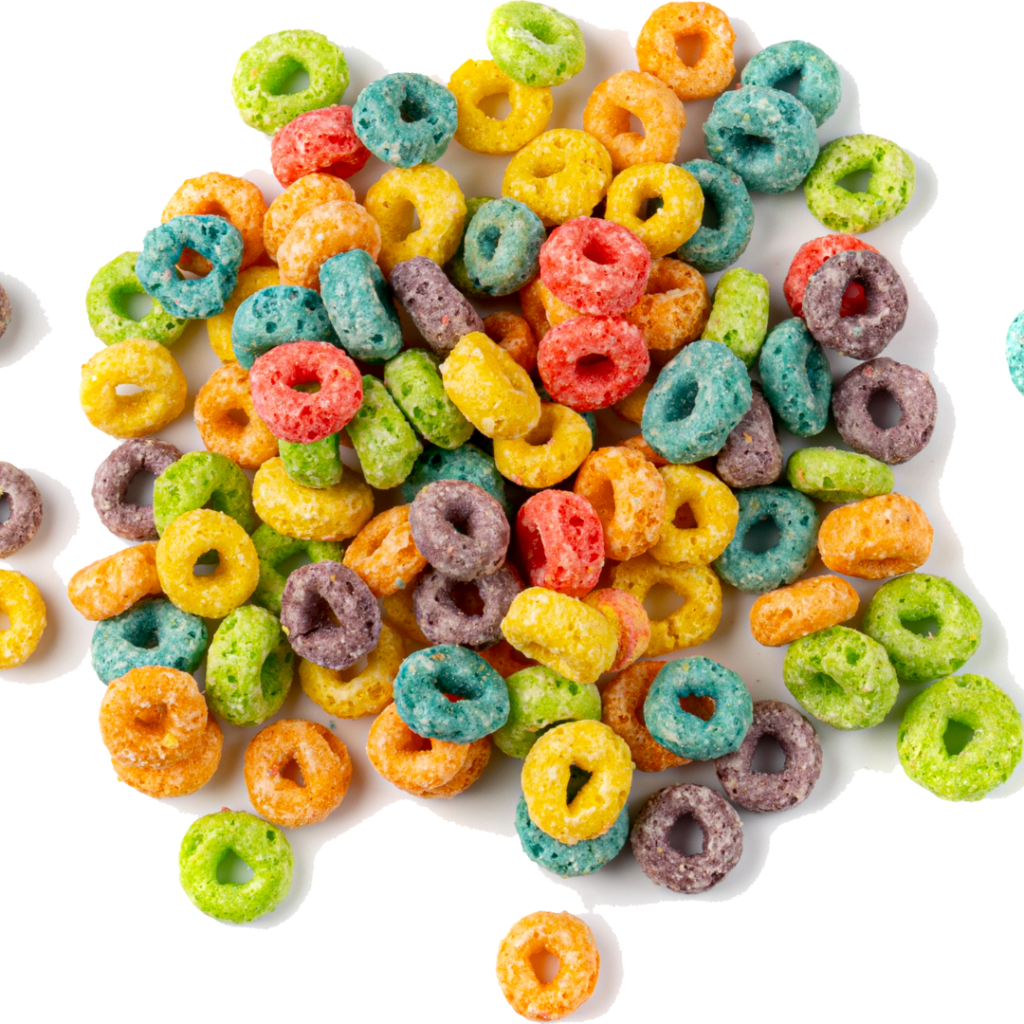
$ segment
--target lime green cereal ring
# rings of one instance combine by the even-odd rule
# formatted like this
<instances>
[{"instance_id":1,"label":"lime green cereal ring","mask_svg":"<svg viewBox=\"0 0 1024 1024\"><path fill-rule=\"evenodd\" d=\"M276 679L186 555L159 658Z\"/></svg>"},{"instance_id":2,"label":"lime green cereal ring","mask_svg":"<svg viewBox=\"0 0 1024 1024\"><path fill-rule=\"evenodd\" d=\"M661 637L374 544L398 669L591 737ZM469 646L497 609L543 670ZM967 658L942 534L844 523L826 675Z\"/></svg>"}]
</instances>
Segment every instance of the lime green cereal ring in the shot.
<instances>
[{"instance_id":1,"label":"lime green cereal ring","mask_svg":"<svg viewBox=\"0 0 1024 1024\"><path fill-rule=\"evenodd\" d=\"M357 454L366 480L374 489L383 490L397 486L407 478L423 449L409 423L383 383L376 378L366 375L363 379L363 401L358 411L348 425L347 430Z\"/></svg>"},{"instance_id":2,"label":"lime green cereal ring","mask_svg":"<svg viewBox=\"0 0 1024 1024\"><path fill-rule=\"evenodd\" d=\"M158 534L162 535L170 524L185 512L206 507L230 516L249 534L256 528L257 521L252 508L250 484L248 478L235 462L223 455L213 452L189 452L170 465L155 481L153 496L154 518Z\"/></svg>"},{"instance_id":3,"label":"lime green cereal ring","mask_svg":"<svg viewBox=\"0 0 1024 1024\"><path fill-rule=\"evenodd\" d=\"M627 228L639 237L654 258L666 257L690 239L701 226L704 207L704 196L697 179L685 168L669 163L645 163L626 168L616 175L608 189L605 218ZM657 211L645 219L645 203L656 198L663 200Z\"/></svg>"},{"instance_id":4,"label":"lime green cereal ring","mask_svg":"<svg viewBox=\"0 0 1024 1024\"><path fill-rule=\"evenodd\" d=\"M715 289L712 309L702 339L721 342L749 367L755 362L766 337L769 311L769 285L764 275L741 268L734 268L724 272Z\"/></svg>"},{"instance_id":5,"label":"lime green cereal ring","mask_svg":"<svg viewBox=\"0 0 1024 1024\"><path fill-rule=\"evenodd\" d=\"M294 443L279 439L278 443L279 451L285 471L290 478L303 486L322 489L333 486L340 482L344 469L339 450L339 435L335 433L314 442Z\"/></svg>"},{"instance_id":6,"label":"lime green cereal ring","mask_svg":"<svg viewBox=\"0 0 1024 1024\"><path fill-rule=\"evenodd\" d=\"M494 461L499 472L507 479L520 486L532 489L540 489L552 487L571 476L581 465L593 448L593 437L589 425L582 415L564 405L542 401L540 418L536 426L523 437L509 440L494 440Z\"/></svg>"},{"instance_id":7,"label":"lime green cereal ring","mask_svg":"<svg viewBox=\"0 0 1024 1024\"><path fill-rule=\"evenodd\" d=\"M337 542L300 539L282 535L264 522L251 536L260 563L258 584L252 595L252 600L279 617L281 609L281 599L290 569L282 574L279 565L298 556L305 556L310 562L329 561L341 561L344 553L344 547Z\"/></svg>"},{"instance_id":8,"label":"lime green cereal ring","mask_svg":"<svg viewBox=\"0 0 1024 1024\"><path fill-rule=\"evenodd\" d=\"M669 565L681 563L705 565L717 559L732 540L738 523L739 505L734 493L713 474L692 465L668 465L657 470L665 482L666 512L659 540L648 552L660 562ZM684 508L689 508L693 525L676 526L676 519Z\"/></svg>"},{"instance_id":9,"label":"lime green cereal ring","mask_svg":"<svg viewBox=\"0 0 1024 1024\"><path fill-rule=\"evenodd\" d=\"M272 135L302 113L339 103L348 84L349 74L343 51L321 34L305 30L289 30L268 35L244 52L238 60L232 82L232 96L245 124ZM307 72L310 84L305 90L293 93L286 91L289 78L301 71Z\"/></svg>"},{"instance_id":10,"label":"lime green cereal ring","mask_svg":"<svg viewBox=\"0 0 1024 1024\"><path fill-rule=\"evenodd\" d=\"M46 625L46 607L37 587L30 579L17 571L0 569L0 610L6 614L10 623L7 629L0 631L0 669L13 668L25 662L37 647Z\"/></svg>"},{"instance_id":11,"label":"lime green cereal ring","mask_svg":"<svg viewBox=\"0 0 1024 1024\"><path fill-rule=\"evenodd\" d=\"M977 800L1008 780L1022 756L1022 730L1020 714L1008 696L986 677L966 674L943 679L929 687L908 705L898 732L897 747L901 764L909 778L945 800ZM973 731L967 743L957 752L952 752L947 731L953 722Z\"/></svg>"},{"instance_id":12,"label":"lime green cereal ring","mask_svg":"<svg viewBox=\"0 0 1024 1024\"><path fill-rule=\"evenodd\" d=\"M428 442L444 449L457 449L469 439L475 429L446 394L438 367L441 361L435 354L419 349L408 349L390 360L385 366L384 383L395 402L418 433Z\"/></svg>"},{"instance_id":13,"label":"lime green cereal ring","mask_svg":"<svg viewBox=\"0 0 1024 1024\"><path fill-rule=\"evenodd\" d=\"M793 488L819 501L840 504L891 493L895 484L894 474L889 466L865 455L828 448L803 448L792 453L786 467L787 480Z\"/></svg>"},{"instance_id":14,"label":"lime green cereal ring","mask_svg":"<svg viewBox=\"0 0 1024 1024\"><path fill-rule=\"evenodd\" d=\"M496 7L491 14L486 36L487 47L499 68L514 81L533 87L548 87L563 84L583 69L585 58L585 45L582 33L575 21L553 8L527 0L514 0Z\"/></svg>"}]
</instances>

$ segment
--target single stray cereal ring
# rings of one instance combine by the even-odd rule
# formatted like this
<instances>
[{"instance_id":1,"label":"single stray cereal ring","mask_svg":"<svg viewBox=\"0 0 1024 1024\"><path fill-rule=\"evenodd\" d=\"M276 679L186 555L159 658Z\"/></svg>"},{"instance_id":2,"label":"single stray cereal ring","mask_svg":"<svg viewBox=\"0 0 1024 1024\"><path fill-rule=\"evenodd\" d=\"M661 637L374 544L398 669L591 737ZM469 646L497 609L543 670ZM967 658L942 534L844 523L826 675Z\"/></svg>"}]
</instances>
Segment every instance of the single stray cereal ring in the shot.
<instances>
[{"instance_id":1,"label":"single stray cereal ring","mask_svg":"<svg viewBox=\"0 0 1024 1024\"><path fill-rule=\"evenodd\" d=\"M0 462L0 496L7 496L9 516L6 522L0 524L0 558L7 558L29 543L38 531L43 515L43 503L38 488L28 474L7 462Z\"/></svg>"},{"instance_id":2,"label":"single stray cereal ring","mask_svg":"<svg viewBox=\"0 0 1024 1024\"><path fill-rule=\"evenodd\" d=\"M16 571L0 569L0 610L6 614L10 622L9 628L0 632L0 669L14 668L28 659L36 648L46 625L46 608L38 589L29 578Z\"/></svg>"}]
</instances>

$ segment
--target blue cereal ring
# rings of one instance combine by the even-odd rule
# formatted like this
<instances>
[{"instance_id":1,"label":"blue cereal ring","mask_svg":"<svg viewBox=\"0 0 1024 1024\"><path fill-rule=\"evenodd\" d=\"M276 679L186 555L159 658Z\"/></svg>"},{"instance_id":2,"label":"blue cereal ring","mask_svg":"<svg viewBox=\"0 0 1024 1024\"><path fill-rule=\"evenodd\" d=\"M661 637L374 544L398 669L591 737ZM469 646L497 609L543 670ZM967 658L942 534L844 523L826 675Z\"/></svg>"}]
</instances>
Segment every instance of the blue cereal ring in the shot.
<instances>
[{"instance_id":1,"label":"blue cereal ring","mask_svg":"<svg viewBox=\"0 0 1024 1024\"><path fill-rule=\"evenodd\" d=\"M319 271L322 301L342 347L351 357L370 363L380 363L391 359L401 351L403 342L398 312L382 272L367 252L360 248L330 258L322 265Z\"/></svg>"},{"instance_id":2,"label":"blue cereal ring","mask_svg":"<svg viewBox=\"0 0 1024 1024\"><path fill-rule=\"evenodd\" d=\"M667 662L654 678L644 703L643 714L648 730L657 742L677 755L697 761L712 760L739 749L753 721L753 704L751 696L742 679L737 673L706 657L698 656ZM694 696L709 697L714 701L714 714L706 721L682 709L680 699Z\"/></svg>"},{"instance_id":3,"label":"blue cereal ring","mask_svg":"<svg viewBox=\"0 0 1024 1024\"><path fill-rule=\"evenodd\" d=\"M466 481L477 485L501 503L506 515L510 515L511 508L506 494L504 480L491 457L474 445L467 443L451 451L429 445L417 460L411 473L401 485L402 501L410 504L422 488L438 480L448 479Z\"/></svg>"},{"instance_id":4,"label":"blue cereal ring","mask_svg":"<svg viewBox=\"0 0 1024 1024\"><path fill-rule=\"evenodd\" d=\"M243 252L243 239L238 229L224 218L212 215L181 215L171 219L146 233L143 249L136 261L136 273L144 290L160 302L166 312L173 316L188 319L206 319L221 313L235 288ZM213 264L211 271L203 278L185 280L179 277L175 268L185 248L193 249Z\"/></svg>"},{"instance_id":5,"label":"blue cereal ring","mask_svg":"<svg viewBox=\"0 0 1024 1024\"><path fill-rule=\"evenodd\" d=\"M232 347L237 361L244 369L249 370L257 358L281 344L298 341L320 341L339 345L322 298L313 289L289 285L278 285L261 289L242 302L236 311L231 330Z\"/></svg>"},{"instance_id":6,"label":"blue cereal ring","mask_svg":"<svg viewBox=\"0 0 1024 1024\"><path fill-rule=\"evenodd\" d=\"M758 366L766 398L788 431L799 437L811 437L823 431L828 421L832 389L832 378L830 366L822 348L814 339L802 318L794 317L779 324L770 332L761 350Z\"/></svg>"},{"instance_id":7,"label":"blue cereal ring","mask_svg":"<svg viewBox=\"0 0 1024 1024\"><path fill-rule=\"evenodd\" d=\"M472 743L488 735L505 724L510 708L507 688L503 678L478 654L457 645L439 645L417 651L405 659L394 682L394 696L397 714L413 732L426 738L461 744ZM453 702L445 695L450 694L464 699Z\"/></svg>"},{"instance_id":8,"label":"blue cereal ring","mask_svg":"<svg viewBox=\"0 0 1024 1024\"><path fill-rule=\"evenodd\" d=\"M803 41L795 40L770 45L756 54L746 65L741 76L741 85L774 88L784 79L793 75L800 75L795 97L810 111L818 128L837 110L842 94L841 78L837 66L820 48Z\"/></svg>"},{"instance_id":9,"label":"blue cereal ring","mask_svg":"<svg viewBox=\"0 0 1024 1024\"><path fill-rule=\"evenodd\" d=\"M457 289L467 296L480 297L484 294L472 283L467 272L464 255L465 236L474 217L484 204L495 201L493 197L467 197L466 202L466 214L463 227L463 233L456 253L444 266L445 272Z\"/></svg>"},{"instance_id":10,"label":"blue cereal ring","mask_svg":"<svg viewBox=\"0 0 1024 1024\"><path fill-rule=\"evenodd\" d=\"M547 236L541 219L524 204L511 198L502 198L483 204L475 214L463 238L463 256L466 273L474 288L484 294L497 297L517 292L539 274L539 251Z\"/></svg>"},{"instance_id":11,"label":"blue cereal ring","mask_svg":"<svg viewBox=\"0 0 1024 1024\"><path fill-rule=\"evenodd\" d=\"M786 488L770 486L737 491L735 495L739 504L739 517L733 538L723 553L713 564L722 579L742 591L760 593L787 585L797 580L810 565L817 551L817 537L820 521L815 505L811 499L797 491ZM756 523L771 519L780 533L779 541L766 551L748 550L743 546L748 532Z\"/></svg>"},{"instance_id":12,"label":"blue cereal ring","mask_svg":"<svg viewBox=\"0 0 1024 1024\"><path fill-rule=\"evenodd\" d=\"M688 345L663 368L645 403L641 424L643 438L661 456L676 464L690 464L717 454L749 408L752 400L752 389L746 367L725 345L715 341L697 340Z\"/></svg>"},{"instance_id":13,"label":"blue cereal ring","mask_svg":"<svg viewBox=\"0 0 1024 1024\"><path fill-rule=\"evenodd\" d=\"M803 181L818 156L819 148L814 117L804 105L788 93L755 85L724 93L716 102L703 128L709 157L737 173L752 192L785 193L793 190Z\"/></svg>"},{"instance_id":14,"label":"blue cereal ring","mask_svg":"<svg viewBox=\"0 0 1024 1024\"><path fill-rule=\"evenodd\" d=\"M417 73L395 73L376 80L362 90L354 106L352 116L355 133L371 152L384 162L405 168L437 161L444 153L458 126L458 111L456 98L448 89Z\"/></svg>"},{"instance_id":15,"label":"blue cereal ring","mask_svg":"<svg viewBox=\"0 0 1024 1024\"><path fill-rule=\"evenodd\" d=\"M1024 311L1013 320L1008 331L1006 339L1006 356L1012 381L1017 390L1024 395Z\"/></svg>"},{"instance_id":16,"label":"blue cereal ring","mask_svg":"<svg viewBox=\"0 0 1024 1024\"><path fill-rule=\"evenodd\" d=\"M180 610L167 599L141 601L123 613L97 623L91 645L92 668L106 685L135 668L147 666L164 666L192 674L202 662L208 644L208 630L202 618Z\"/></svg>"},{"instance_id":17,"label":"blue cereal ring","mask_svg":"<svg viewBox=\"0 0 1024 1024\"><path fill-rule=\"evenodd\" d=\"M691 265L703 273L712 273L723 269L736 261L745 250L750 240L754 224L754 207L747 188L740 176L727 168L707 160L696 159L681 166L695 177L704 196L706 209L710 203L717 214L719 223L715 228L702 225L676 252L676 257Z\"/></svg>"}]
</instances>

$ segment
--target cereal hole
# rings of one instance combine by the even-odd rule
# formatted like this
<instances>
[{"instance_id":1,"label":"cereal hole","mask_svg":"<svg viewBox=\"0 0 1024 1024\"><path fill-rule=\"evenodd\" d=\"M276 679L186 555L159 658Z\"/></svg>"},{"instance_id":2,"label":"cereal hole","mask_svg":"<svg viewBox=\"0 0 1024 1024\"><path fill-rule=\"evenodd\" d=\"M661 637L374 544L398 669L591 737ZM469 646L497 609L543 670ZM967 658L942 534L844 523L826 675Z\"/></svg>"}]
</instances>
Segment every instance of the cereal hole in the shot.
<instances>
[{"instance_id":1,"label":"cereal hole","mask_svg":"<svg viewBox=\"0 0 1024 1024\"><path fill-rule=\"evenodd\" d=\"M125 639L133 646L140 649L152 650L158 647L160 642L158 631L152 622L147 623L136 618L130 622L131 628L125 631Z\"/></svg>"},{"instance_id":2,"label":"cereal hole","mask_svg":"<svg viewBox=\"0 0 1024 1024\"><path fill-rule=\"evenodd\" d=\"M597 353L588 353L580 358L576 364L576 372L580 377L591 380L609 377L615 373L615 364L607 356Z\"/></svg>"},{"instance_id":3,"label":"cereal hole","mask_svg":"<svg viewBox=\"0 0 1024 1024\"><path fill-rule=\"evenodd\" d=\"M204 552L193 566L193 575L198 576L207 576L212 575L216 572L220 562L219 553L212 549Z\"/></svg>"},{"instance_id":4,"label":"cereal hole","mask_svg":"<svg viewBox=\"0 0 1024 1024\"><path fill-rule=\"evenodd\" d=\"M824 673L814 673L809 682L808 689L814 692L825 704L845 704L848 699L842 686L830 676Z\"/></svg>"},{"instance_id":5,"label":"cereal hole","mask_svg":"<svg viewBox=\"0 0 1024 1024\"><path fill-rule=\"evenodd\" d=\"M279 768L279 776L292 782L301 788L305 788L306 782L300 765L294 756L289 756L288 760Z\"/></svg>"},{"instance_id":6,"label":"cereal hole","mask_svg":"<svg viewBox=\"0 0 1024 1024\"><path fill-rule=\"evenodd\" d=\"M406 96L402 101L399 108L399 116L404 123L414 123L424 119L427 115L427 111L422 104L416 99L412 97Z\"/></svg>"},{"instance_id":7,"label":"cereal hole","mask_svg":"<svg viewBox=\"0 0 1024 1024\"><path fill-rule=\"evenodd\" d=\"M902 410L894 397L888 391L880 390L872 395L867 404L867 410L872 420L877 427L884 430L890 429L898 425L903 417Z\"/></svg>"},{"instance_id":8,"label":"cereal hole","mask_svg":"<svg viewBox=\"0 0 1024 1024\"><path fill-rule=\"evenodd\" d=\"M315 381L301 381L291 385L291 390L308 394L317 394L321 389L321 382Z\"/></svg>"},{"instance_id":9,"label":"cereal hole","mask_svg":"<svg viewBox=\"0 0 1024 1024\"><path fill-rule=\"evenodd\" d=\"M694 67L699 63L703 50L703 41L700 35L681 35L675 41L677 54L681 62L688 67Z\"/></svg>"},{"instance_id":10,"label":"cereal hole","mask_svg":"<svg viewBox=\"0 0 1024 1024\"><path fill-rule=\"evenodd\" d=\"M679 704L682 711L692 715L706 722L712 718L716 709L716 702L710 696L694 695L679 698Z\"/></svg>"},{"instance_id":11,"label":"cereal hole","mask_svg":"<svg viewBox=\"0 0 1024 1024\"><path fill-rule=\"evenodd\" d=\"M221 858L217 866L216 876L218 884L225 885L244 885L254 877L254 873L250 866L232 849L228 848Z\"/></svg>"},{"instance_id":12,"label":"cereal hole","mask_svg":"<svg viewBox=\"0 0 1024 1024\"><path fill-rule=\"evenodd\" d=\"M690 382L675 390L672 396L673 400L673 406L669 422L684 421L690 417L694 411L699 390L699 385L695 382Z\"/></svg>"},{"instance_id":13,"label":"cereal hole","mask_svg":"<svg viewBox=\"0 0 1024 1024\"><path fill-rule=\"evenodd\" d=\"M4 610L0 609L0 633L11 628L11 624L9 616Z\"/></svg>"},{"instance_id":14,"label":"cereal hole","mask_svg":"<svg viewBox=\"0 0 1024 1024\"><path fill-rule=\"evenodd\" d=\"M471 536L470 521L470 517L468 513L456 512L451 514L448 523L455 532L461 535L467 536Z\"/></svg>"},{"instance_id":15,"label":"cereal hole","mask_svg":"<svg viewBox=\"0 0 1024 1024\"><path fill-rule=\"evenodd\" d=\"M867 169L861 169L852 172L836 182L836 186L852 193L860 193L867 192L872 176L872 172Z\"/></svg>"},{"instance_id":16,"label":"cereal hole","mask_svg":"<svg viewBox=\"0 0 1024 1024\"><path fill-rule=\"evenodd\" d=\"M163 724L167 714L167 706L162 702L141 709L136 713L136 722L143 730L158 733L164 732Z\"/></svg>"},{"instance_id":17,"label":"cereal hole","mask_svg":"<svg viewBox=\"0 0 1024 1024\"><path fill-rule=\"evenodd\" d=\"M717 206L710 196L705 193L704 200L704 204L701 222L701 226L710 230L717 230L720 226L721 221L720 212Z\"/></svg>"},{"instance_id":18,"label":"cereal hole","mask_svg":"<svg viewBox=\"0 0 1024 1024\"><path fill-rule=\"evenodd\" d=\"M153 298L145 292L136 292L120 296L120 304L126 316L134 321L139 322L152 312L153 306Z\"/></svg>"},{"instance_id":19,"label":"cereal hole","mask_svg":"<svg viewBox=\"0 0 1024 1024\"><path fill-rule=\"evenodd\" d=\"M763 554L773 549L779 542L781 538L781 532L772 518L765 517L752 525L748 530L743 540L743 549L754 554Z\"/></svg>"},{"instance_id":20,"label":"cereal hole","mask_svg":"<svg viewBox=\"0 0 1024 1024\"><path fill-rule=\"evenodd\" d=\"M128 504L143 505L152 505L154 487L156 476L148 471L142 470L135 474L129 483L124 495L124 502Z\"/></svg>"},{"instance_id":21,"label":"cereal hole","mask_svg":"<svg viewBox=\"0 0 1024 1024\"><path fill-rule=\"evenodd\" d=\"M567 161L564 153L549 153L545 155L544 162L532 170L532 177L539 179L543 179L561 173L566 169ZM560 144L558 140L555 140L552 145L557 146ZM596 209L593 215L597 216Z\"/></svg>"},{"instance_id":22,"label":"cereal hole","mask_svg":"<svg viewBox=\"0 0 1024 1024\"><path fill-rule=\"evenodd\" d=\"M546 444L553 439L553 425L551 417L542 416L538 423L525 437L526 442L532 446L538 446Z\"/></svg>"},{"instance_id":23,"label":"cereal hole","mask_svg":"<svg viewBox=\"0 0 1024 1024\"><path fill-rule=\"evenodd\" d=\"M801 71L798 70L778 80L771 88L781 91L785 91L794 96L797 96L802 77Z\"/></svg>"},{"instance_id":24,"label":"cereal hole","mask_svg":"<svg viewBox=\"0 0 1024 1024\"><path fill-rule=\"evenodd\" d=\"M676 612L684 603L683 597L675 592L671 587L663 584L655 584L646 596L643 603L648 615L652 622L667 618Z\"/></svg>"},{"instance_id":25,"label":"cereal hole","mask_svg":"<svg viewBox=\"0 0 1024 1024\"><path fill-rule=\"evenodd\" d=\"M645 130L643 122L634 114L630 112L629 115L629 125L628 130L629 132L643 137L645 134Z\"/></svg>"},{"instance_id":26,"label":"cereal hole","mask_svg":"<svg viewBox=\"0 0 1024 1024\"><path fill-rule=\"evenodd\" d=\"M478 105L480 110L489 118L499 121L505 120L513 110L507 93L499 93L494 95L483 98Z\"/></svg>"},{"instance_id":27,"label":"cereal hole","mask_svg":"<svg viewBox=\"0 0 1024 1024\"><path fill-rule=\"evenodd\" d=\"M11 511L9 497L7 494L0 494L0 524L6 522L10 519Z\"/></svg>"},{"instance_id":28,"label":"cereal hole","mask_svg":"<svg viewBox=\"0 0 1024 1024\"><path fill-rule=\"evenodd\" d=\"M410 731L401 745L400 749L405 752L410 753L428 752L432 750L432 743L429 738L423 737Z\"/></svg>"},{"instance_id":29,"label":"cereal hole","mask_svg":"<svg viewBox=\"0 0 1024 1024\"><path fill-rule=\"evenodd\" d=\"M760 160L774 162L771 152L775 147L773 142L769 138L746 134L737 130L732 133L731 141L744 160L754 164Z\"/></svg>"},{"instance_id":30,"label":"cereal hole","mask_svg":"<svg viewBox=\"0 0 1024 1024\"><path fill-rule=\"evenodd\" d=\"M575 764L570 766L570 773L566 789L566 805L571 809L573 803L586 783L590 780L592 773L582 768ZM553 723L549 728L561 723Z\"/></svg>"},{"instance_id":31,"label":"cereal hole","mask_svg":"<svg viewBox=\"0 0 1024 1024\"><path fill-rule=\"evenodd\" d=\"M475 581L463 582L455 582L450 592L453 603L464 614L478 618L482 614L484 606Z\"/></svg>"},{"instance_id":32,"label":"cereal hole","mask_svg":"<svg viewBox=\"0 0 1024 1024\"><path fill-rule=\"evenodd\" d=\"M293 70L284 77L277 91L278 95L294 94L306 91L310 88L310 78L307 70L301 65L296 63Z\"/></svg>"},{"instance_id":33,"label":"cereal hole","mask_svg":"<svg viewBox=\"0 0 1024 1024\"><path fill-rule=\"evenodd\" d=\"M559 38L558 33L554 26L544 21L537 20L524 22L523 28L541 42L549 46L557 43Z\"/></svg>"},{"instance_id":34,"label":"cereal hole","mask_svg":"<svg viewBox=\"0 0 1024 1024\"><path fill-rule=\"evenodd\" d=\"M676 510L673 520L673 525L678 529L692 529L697 527L697 522L690 504L684 502Z\"/></svg>"},{"instance_id":35,"label":"cereal hole","mask_svg":"<svg viewBox=\"0 0 1024 1024\"><path fill-rule=\"evenodd\" d=\"M841 301L840 316L843 317L863 315L868 309L868 302L864 286L856 281L852 281L847 287Z\"/></svg>"},{"instance_id":36,"label":"cereal hole","mask_svg":"<svg viewBox=\"0 0 1024 1024\"><path fill-rule=\"evenodd\" d=\"M783 771L785 767L785 753L775 737L768 735L762 735L758 741L750 765L750 771L767 774L775 774Z\"/></svg>"},{"instance_id":37,"label":"cereal hole","mask_svg":"<svg viewBox=\"0 0 1024 1024\"><path fill-rule=\"evenodd\" d=\"M618 256L615 250L607 242L603 237L591 237L586 240L580 254L586 259L598 265L611 265L618 262Z\"/></svg>"},{"instance_id":38,"label":"cereal hole","mask_svg":"<svg viewBox=\"0 0 1024 1024\"><path fill-rule=\"evenodd\" d=\"M937 636L941 628L941 623L933 616L927 616L922 618L910 619L900 618L901 625L908 631L924 638L931 639Z\"/></svg>"},{"instance_id":39,"label":"cereal hole","mask_svg":"<svg viewBox=\"0 0 1024 1024\"><path fill-rule=\"evenodd\" d=\"M685 814L675 821L669 832L667 838L669 846L682 856L687 857L696 856L704 853L704 834L693 815Z\"/></svg>"},{"instance_id":40,"label":"cereal hole","mask_svg":"<svg viewBox=\"0 0 1024 1024\"><path fill-rule=\"evenodd\" d=\"M244 428L248 425L250 421L248 416L244 410L237 408L228 411L227 415L227 419L239 427Z\"/></svg>"},{"instance_id":41,"label":"cereal hole","mask_svg":"<svg viewBox=\"0 0 1024 1024\"><path fill-rule=\"evenodd\" d=\"M130 396L142 393L144 389L137 385L130 383L124 383L116 385L116 394L121 397Z\"/></svg>"},{"instance_id":42,"label":"cereal hole","mask_svg":"<svg viewBox=\"0 0 1024 1024\"><path fill-rule=\"evenodd\" d=\"M477 245L480 257L488 261L493 260L498 248L501 238L501 229L497 226L492 224L484 228L477 236Z\"/></svg>"},{"instance_id":43,"label":"cereal hole","mask_svg":"<svg viewBox=\"0 0 1024 1024\"><path fill-rule=\"evenodd\" d=\"M660 196L657 196L646 199L641 203L636 216L642 221L646 221L653 217L663 208L664 204L663 200ZM653 293L649 285L648 294Z\"/></svg>"},{"instance_id":44,"label":"cereal hole","mask_svg":"<svg viewBox=\"0 0 1024 1024\"><path fill-rule=\"evenodd\" d=\"M975 730L968 725L955 719L950 719L943 735L943 741L947 754L951 756L957 756L966 748L973 738Z\"/></svg>"},{"instance_id":45,"label":"cereal hole","mask_svg":"<svg viewBox=\"0 0 1024 1024\"><path fill-rule=\"evenodd\" d=\"M343 681L350 682L367 669L368 665L368 656L364 654L353 664L337 673L338 677Z\"/></svg>"},{"instance_id":46,"label":"cereal hole","mask_svg":"<svg viewBox=\"0 0 1024 1024\"><path fill-rule=\"evenodd\" d=\"M533 953L530 958L531 968L539 983L545 985L551 983L557 975L561 966L561 962L558 956L546 949L542 949Z\"/></svg>"}]
</instances>

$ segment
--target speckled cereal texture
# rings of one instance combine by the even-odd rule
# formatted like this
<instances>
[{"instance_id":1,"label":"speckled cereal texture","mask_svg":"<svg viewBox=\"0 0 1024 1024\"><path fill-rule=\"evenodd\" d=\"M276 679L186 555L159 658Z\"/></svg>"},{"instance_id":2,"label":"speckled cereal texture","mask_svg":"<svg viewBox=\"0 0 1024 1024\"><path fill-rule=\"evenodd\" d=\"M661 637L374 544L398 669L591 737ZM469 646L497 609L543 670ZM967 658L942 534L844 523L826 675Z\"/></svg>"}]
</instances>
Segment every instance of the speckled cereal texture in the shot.
<instances>
[{"instance_id":1,"label":"speckled cereal texture","mask_svg":"<svg viewBox=\"0 0 1024 1024\"><path fill-rule=\"evenodd\" d=\"M702 339L721 342L749 367L756 361L767 332L769 305L769 289L767 280L763 275L741 268L732 268L722 275L714 292L712 309L703 334Z\"/></svg>"},{"instance_id":2,"label":"speckled cereal texture","mask_svg":"<svg viewBox=\"0 0 1024 1024\"><path fill-rule=\"evenodd\" d=\"M800 39L771 44L753 56L745 66L741 78L742 85L759 85L772 88L791 75L800 76L795 97L809 109L819 127L837 110L842 94L841 78L837 67L823 50Z\"/></svg>"},{"instance_id":3,"label":"speckled cereal texture","mask_svg":"<svg viewBox=\"0 0 1024 1024\"><path fill-rule=\"evenodd\" d=\"M487 47L499 68L514 81L530 87L552 87L563 83L581 71L585 58L585 45L582 33L575 21L554 8L539 3L513 0L495 8L491 14L486 33Z\"/></svg>"},{"instance_id":4,"label":"speckled cereal texture","mask_svg":"<svg viewBox=\"0 0 1024 1024\"><path fill-rule=\"evenodd\" d=\"M0 495L8 498L8 519L0 525L0 558L7 558L30 542L41 525L43 514L43 503L39 490L28 474L7 462L0 462Z\"/></svg>"},{"instance_id":5,"label":"speckled cereal texture","mask_svg":"<svg viewBox=\"0 0 1024 1024\"><path fill-rule=\"evenodd\" d=\"M380 491L400 485L410 473L423 448L409 423L383 383L375 377L364 375L362 404L347 426L347 431L358 456L367 483Z\"/></svg>"},{"instance_id":6,"label":"speckled cereal texture","mask_svg":"<svg viewBox=\"0 0 1024 1024\"><path fill-rule=\"evenodd\" d=\"M798 437L811 437L821 432L827 426L832 390L831 369L827 358L801 318L793 317L782 322L772 329L761 350L758 365L765 396L785 428Z\"/></svg>"},{"instance_id":7,"label":"speckled cereal texture","mask_svg":"<svg viewBox=\"0 0 1024 1024\"><path fill-rule=\"evenodd\" d=\"M735 489L767 486L775 482L783 471L783 454L775 428L771 407L757 385L753 383L751 404L738 424L730 433L716 461L716 473L727 485Z\"/></svg>"},{"instance_id":8,"label":"speckled cereal texture","mask_svg":"<svg viewBox=\"0 0 1024 1024\"><path fill-rule=\"evenodd\" d=\"M1024 394L1024 311L1016 316L1008 330L1006 338L1006 356L1011 379L1018 391Z\"/></svg>"},{"instance_id":9,"label":"speckled cereal texture","mask_svg":"<svg viewBox=\"0 0 1024 1024\"><path fill-rule=\"evenodd\" d=\"M791 454L786 467L787 479L792 487L822 502L840 504L891 493L895 484L894 472L885 464L865 455L828 448L801 448Z\"/></svg>"},{"instance_id":10,"label":"speckled cereal texture","mask_svg":"<svg viewBox=\"0 0 1024 1024\"><path fill-rule=\"evenodd\" d=\"M750 623L752 635L757 642L766 646L782 646L805 636L842 623L853 617L859 608L859 595L849 583L837 576L826 575L813 577L764 594L755 601L750 610Z\"/></svg>"}]
</instances>

